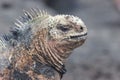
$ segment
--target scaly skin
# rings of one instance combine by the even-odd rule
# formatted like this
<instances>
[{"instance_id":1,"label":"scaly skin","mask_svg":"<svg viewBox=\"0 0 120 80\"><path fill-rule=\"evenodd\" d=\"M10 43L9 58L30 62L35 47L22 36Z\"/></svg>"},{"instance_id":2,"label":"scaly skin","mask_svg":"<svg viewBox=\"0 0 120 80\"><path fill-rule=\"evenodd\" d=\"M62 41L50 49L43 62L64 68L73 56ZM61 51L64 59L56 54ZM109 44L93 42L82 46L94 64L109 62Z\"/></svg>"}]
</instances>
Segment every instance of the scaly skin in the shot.
<instances>
[{"instance_id":1,"label":"scaly skin","mask_svg":"<svg viewBox=\"0 0 120 80\"><path fill-rule=\"evenodd\" d=\"M0 77L1 75L0 79L3 80L60 80L66 71L64 64L66 60L74 49L80 46L85 42L87 34L87 29L85 25L81 19L77 17L70 15L61 15L51 16L44 12L40 12L40 11L36 9L32 9L32 12L30 13L26 11L24 11L25 16L16 23L15 23L17 27L14 28L9 35L5 35L4 37L0 39L0 47L1 45L0 51L1 53L0 54L2 58L0 58L1 60L5 59L4 60L0 65ZM8 63L3 63L6 62Z\"/></svg>"}]
</instances>

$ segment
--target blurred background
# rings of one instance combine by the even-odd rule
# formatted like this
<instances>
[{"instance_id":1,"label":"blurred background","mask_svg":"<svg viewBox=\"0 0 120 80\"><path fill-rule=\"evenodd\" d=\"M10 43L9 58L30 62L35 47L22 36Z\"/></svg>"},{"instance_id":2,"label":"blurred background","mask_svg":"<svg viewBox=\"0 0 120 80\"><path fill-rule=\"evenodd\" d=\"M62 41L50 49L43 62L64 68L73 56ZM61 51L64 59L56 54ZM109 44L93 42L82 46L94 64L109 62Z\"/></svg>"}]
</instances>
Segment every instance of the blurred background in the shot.
<instances>
[{"instance_id":1,"label":"blurred background","mask_svg":"<svg viewBox=\"0 0 120 80\"><path fill-rule=\"evenodd\" d=\"M66 64L67 72L62 80L120 80L120 0L0 0L0 34L8 32L9 28L14 26L14 22L16 18L23 14L22 11L24 9L28 10L26 9L37 7L41 9L42 10L46 10L51 14L53 15L58 14L71 14L80 17L85 23L88 28L88 38L85 44L81 47L76 49L73 53L68 60Z\"/></svg>"}]
</instances>

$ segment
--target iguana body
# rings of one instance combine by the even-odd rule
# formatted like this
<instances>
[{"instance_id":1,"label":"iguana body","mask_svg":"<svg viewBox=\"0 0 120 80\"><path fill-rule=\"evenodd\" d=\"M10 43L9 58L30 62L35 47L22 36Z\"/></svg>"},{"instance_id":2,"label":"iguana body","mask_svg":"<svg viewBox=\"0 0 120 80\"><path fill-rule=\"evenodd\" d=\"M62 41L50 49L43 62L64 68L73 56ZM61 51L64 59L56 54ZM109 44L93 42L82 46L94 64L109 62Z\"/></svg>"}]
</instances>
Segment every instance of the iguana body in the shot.
<instances>
[{"instance_id":1,"label":"iguana body","mask_svg":"<svg viewBox=\"0 0 120 80\"><path fill-rule=\"evenodd\" d=\"M2 80L59 80L61 79L63 74L66 72L64 64L65 61L73 50L74 49L82 45L84 42L86 38L87 32L86 26L84 24L78 17L75 17L71 15L61 15L53 16L49 15L45 12L41 12L41 11L36 9L32 9L30 13L26 11L24 11L25 16L16 21L18 22L14 24L16 25L16 27L12 29L10 33L8 35L4 35L0 40L0 56L1 54L0 61L0 75Z\"/></svg>"}]
</instances>

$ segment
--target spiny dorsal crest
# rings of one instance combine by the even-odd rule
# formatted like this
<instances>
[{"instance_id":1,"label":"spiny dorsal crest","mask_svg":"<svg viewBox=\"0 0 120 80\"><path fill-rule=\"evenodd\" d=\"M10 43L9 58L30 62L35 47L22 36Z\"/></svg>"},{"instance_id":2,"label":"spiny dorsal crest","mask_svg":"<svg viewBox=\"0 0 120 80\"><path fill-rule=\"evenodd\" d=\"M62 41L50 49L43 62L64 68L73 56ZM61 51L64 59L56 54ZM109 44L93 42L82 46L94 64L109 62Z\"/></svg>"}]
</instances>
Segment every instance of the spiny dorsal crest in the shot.
<instances>
[{"instance_id":1,"label":"spiny dorsal crest","mask_svg":"<svg viewBox=\"0 0 120 80\"><path fill-rule=\"evenodd\" d=\"M17 20L15 23L15 28L14 26L12 30L11 28L12 38L13 40L14 38L17 42L18 44L20 42L21 44L21 42L26 44L27 46L29 44L32 36L32 30L30 30L34 28L32 27L36 28L37 27L33 26L37 24L38 21L40 25L42 22L43 21L49 17L51 15L48 15L46 11L42 10L44 11L39 10L38 8L34 9L32 9L34 8L30 9L30 11L23 10L24 14L25 15L18 17L20 18L15 20Z\"/></svg>"},{"instance_id":2,"label":"spiny dorsal crest","mask_svg":"<svg viewBox=\"0 0 120 80\"><path fill-rule=\"evenodd\" d=\"M16 22L15 23L16 27L17 25L16 29L21 30L25 30L27 27L28 26L31 24L35 24L37 20L42 21L50 16L51 15L47 15L49 14L45 11L44 10L42 11L37 8L36 9L32 8L31 7L30 12L25 10L23 10L24 14L24 16L20 16L20 19L15 19L18 21Z\"/></svg>"}]
</instances>

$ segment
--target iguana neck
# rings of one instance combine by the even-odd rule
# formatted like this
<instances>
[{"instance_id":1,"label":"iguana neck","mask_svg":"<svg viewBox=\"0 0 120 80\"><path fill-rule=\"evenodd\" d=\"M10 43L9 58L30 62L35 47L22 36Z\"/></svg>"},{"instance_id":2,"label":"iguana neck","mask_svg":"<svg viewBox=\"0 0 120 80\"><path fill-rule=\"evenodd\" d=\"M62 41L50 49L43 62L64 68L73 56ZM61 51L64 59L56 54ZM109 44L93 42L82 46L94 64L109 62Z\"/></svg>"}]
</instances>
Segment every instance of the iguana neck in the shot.
<instances>
[{"instance_id":1,"label":"iguana neck","mask_svg":"<svg viewBox=\"0 0 120 80\"><path fill-rule=\"evenodd\" d=\"M38 31L36 35L33 37L34 39L32 42L31 48L31 52L30 50L32 56L34 56L34 59L44 64L46 64L52 67L57 71L61 74L59 75L62 75L66 72L64 64L64 63L66 59L65 52L64 50L66 50L61 48L62 47L58 47L56 42L52 41L47 41L46 38L47 33L43 30L42 31Z\"/></svg>"}]
</instances>

